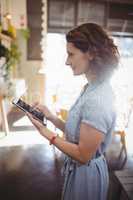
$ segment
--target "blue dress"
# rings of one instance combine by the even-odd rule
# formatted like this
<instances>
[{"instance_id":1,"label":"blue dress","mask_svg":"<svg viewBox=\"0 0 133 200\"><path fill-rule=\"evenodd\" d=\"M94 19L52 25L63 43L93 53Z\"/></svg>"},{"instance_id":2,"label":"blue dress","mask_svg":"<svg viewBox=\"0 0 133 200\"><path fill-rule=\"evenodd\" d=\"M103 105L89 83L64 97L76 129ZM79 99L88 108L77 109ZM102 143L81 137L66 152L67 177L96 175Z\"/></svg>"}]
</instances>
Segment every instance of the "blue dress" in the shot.
<instances>
[{"instance_id":1,"label":"blue dress","mask_svg":"<svg viewBox=\"0 0 133 200\"><path fill-rule=\"evenodd\" d=\"M107 148L110 142L112 133L114 129L115 123L115 111L113 102L114 98L111 86L110 87L109 81L99 82L98 80L87 85L84 90L69 111L68 118L66 122L65 132L67 140L73 143L77 144L79 143L80 127L81 121L88 124L100 131L106 136L104 140L93 156L94 157L85 164L81 164L77 161L74 160L70 157L66 155L62 172L64 175L64 183L62 195L62 200L106 200L109 182L108 171L106 161L103 155Z\"/></svg>"}]
</instances>

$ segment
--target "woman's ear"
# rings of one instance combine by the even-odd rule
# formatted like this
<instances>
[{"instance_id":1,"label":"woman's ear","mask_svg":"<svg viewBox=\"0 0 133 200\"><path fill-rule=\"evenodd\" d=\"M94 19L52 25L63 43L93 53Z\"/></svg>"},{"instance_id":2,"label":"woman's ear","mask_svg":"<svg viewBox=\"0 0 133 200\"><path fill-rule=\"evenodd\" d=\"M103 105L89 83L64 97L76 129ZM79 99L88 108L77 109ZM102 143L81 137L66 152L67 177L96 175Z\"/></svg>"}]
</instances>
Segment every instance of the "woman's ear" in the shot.
<instances>
[{"instance_id":1,"label":"woman's ear","mask_svg":"<svg viewBox=\"0 0 133 200\"><path fill-rule=\"evenodd\" d=\"M89 61L92 61L94 58L94 54L89 52L87 52L87 54Z\"/></svg>"}]
</instances>

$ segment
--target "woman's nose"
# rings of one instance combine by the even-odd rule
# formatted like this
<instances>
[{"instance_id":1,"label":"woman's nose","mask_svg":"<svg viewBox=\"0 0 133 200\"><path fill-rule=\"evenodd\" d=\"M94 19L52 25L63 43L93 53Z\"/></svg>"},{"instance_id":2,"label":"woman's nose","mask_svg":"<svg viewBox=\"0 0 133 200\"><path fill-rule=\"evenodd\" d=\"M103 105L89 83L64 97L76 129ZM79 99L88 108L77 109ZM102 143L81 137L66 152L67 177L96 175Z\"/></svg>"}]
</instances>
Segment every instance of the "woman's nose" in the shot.
<instances>
[{"instance_id":1,"label":"woman's nose","mask_svg":"<svg viewBox=\"0 0 133 200\"><path fill-rule=\"evenodd\" d=\"M70 65L70 62L68 58L67 58L65 63L66 65Z\"/></svg>"}]
</instances>

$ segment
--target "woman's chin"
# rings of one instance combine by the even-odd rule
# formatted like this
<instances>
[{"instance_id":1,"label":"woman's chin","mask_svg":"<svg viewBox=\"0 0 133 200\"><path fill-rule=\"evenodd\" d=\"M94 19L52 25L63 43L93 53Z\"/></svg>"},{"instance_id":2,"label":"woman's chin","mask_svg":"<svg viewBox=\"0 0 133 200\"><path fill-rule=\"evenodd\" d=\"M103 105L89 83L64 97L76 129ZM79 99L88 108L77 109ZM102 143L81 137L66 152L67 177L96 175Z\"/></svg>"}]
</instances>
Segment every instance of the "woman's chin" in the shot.
<instances>
[{"instance_id":1,"label":"woman's chin","mask_svg":"<svg viewBox=\"0 0 133 200\"><path fill-rule=\"evenodd\" d=\"M72 70L74 76L78 75L79 74L75 71L77 70Z\"/></svg>"},{"instance_id":2,"label":"woman's chin","mask_svg":"<svg viewBox=\"0 0 133 200\"><path fill-rule=\"evenodd\" d=\"M75 72L74 73L73 71L73 75L76 76L79 74Z\"/></svg>"},{"instance_id":3,"label":"woman's chin","mask_svg":"<svg viewBox=\"0 0 133 200\"><path fill-rule=\"evenodd\" d=\"M81 75L81 73L74 71L73 70L73 75L76 76Z\"/></svg>"}]
</instances>

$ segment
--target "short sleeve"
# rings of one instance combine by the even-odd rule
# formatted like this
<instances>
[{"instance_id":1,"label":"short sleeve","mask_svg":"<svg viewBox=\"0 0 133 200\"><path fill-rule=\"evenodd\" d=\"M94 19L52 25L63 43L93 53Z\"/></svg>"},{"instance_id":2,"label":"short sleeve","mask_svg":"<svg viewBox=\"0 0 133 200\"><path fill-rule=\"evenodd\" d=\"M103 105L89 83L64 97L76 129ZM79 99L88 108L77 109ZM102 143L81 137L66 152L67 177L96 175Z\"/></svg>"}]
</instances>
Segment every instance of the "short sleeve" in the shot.
<instances>
[{"instance_id":1,"label":"short sleeve","mask_svg":"<svg viewBox=\"0 0 133 200\"><path fill-rule=\"evenodd\" d=\"M81 115L81 122L87 123L89 125L104 133L105 134L107 134L110 129L111 129L113 121L113 113L109 106L105 106L104 103L100 103L95 100L90 102L90 101L85 102L82 108Z\"/></svg>"}]
</instances>

